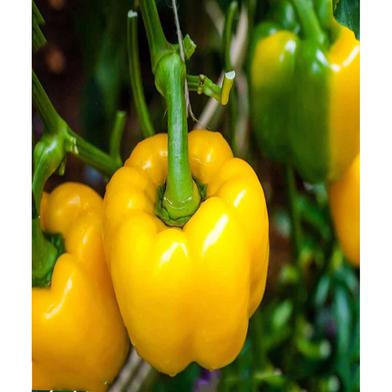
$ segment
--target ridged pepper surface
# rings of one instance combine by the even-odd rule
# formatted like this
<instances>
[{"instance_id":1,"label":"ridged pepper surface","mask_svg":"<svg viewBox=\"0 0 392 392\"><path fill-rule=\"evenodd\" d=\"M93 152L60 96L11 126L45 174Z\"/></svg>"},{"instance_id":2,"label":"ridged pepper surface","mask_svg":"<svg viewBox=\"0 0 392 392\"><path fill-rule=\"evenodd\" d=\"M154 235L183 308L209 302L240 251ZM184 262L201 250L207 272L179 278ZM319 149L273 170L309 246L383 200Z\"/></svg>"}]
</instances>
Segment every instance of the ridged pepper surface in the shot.
<instances>
[{"instance_id":1,"label":"ridged pepper surface","mask_svg":"<svg viewBox=\"0 0 392 392\"><path fill-rule=\"evenodd\" d=\"M344 253L348 260L355 266L359 266L360 260L360 154L355 159L350 167L344 175L337 181L330 184L328 190L331 213L334 223L338 239L342 247Z\"/></svg>"},{"instance_id":2,"label":"ridged pepper surface","mask_svg":"<svg viewBox=\"0 0 392 392\"><path fill-rule=\"evenodd\" d=\"M206 188L206 193L197 211L183 227L167 227L154 213L160 187L165 183L168 168L167 157L168 134L158 134L144 140L137 145L123 167L114 174L107 187L104 199L105 223L105 244L114 287L122 315L132 342L139 354L159 371L174 376L194 360L207 369L220 368L233 361L240 351L245 340L249 318L260 304L265 288L269 253L268 218L262 186L252 168L244 161L234 157L228 144L218 132L198 130L188 133L190 165L193 177Z\"/></svg>"},{"instance_id":3,"label":"ridged pepper surface","mask_svg":"<svg viewBox=\"0 0 392 392\"><path fill-rule=\"evenodd\" d=\"M113 289L105 260L102 239L102 199L90 188L84 185L75 183L64 183L49 194L43 194L41 205L41 224L47 233L60 233L65 241L65 252L57 259L52 275L50 288L32 288L32 351L33 389L46 390L70 390L105 391L120 369L129 350L129 340L115 298Z\"/></svg>"}]
</instances>

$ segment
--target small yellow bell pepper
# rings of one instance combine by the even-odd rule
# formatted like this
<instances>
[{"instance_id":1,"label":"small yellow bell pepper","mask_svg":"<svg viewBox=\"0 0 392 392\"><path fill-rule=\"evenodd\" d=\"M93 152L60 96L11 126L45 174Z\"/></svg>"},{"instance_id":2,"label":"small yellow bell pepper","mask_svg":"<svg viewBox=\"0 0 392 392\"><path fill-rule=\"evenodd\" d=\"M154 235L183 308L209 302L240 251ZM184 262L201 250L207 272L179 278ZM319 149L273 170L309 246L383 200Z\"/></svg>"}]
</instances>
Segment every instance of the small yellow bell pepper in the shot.
<instances>
[{"instance_id":1,"label":"small yellow bell pepper","mask_svg":"<svg viewBox=\"0 0 392 392\"><path fill-rule=\"evenodd\" d=\"M41 205L41 223L43 230L49 233L60 233L64 238L66 251L57 260L53 271L50 288L32 288L32 351L33 389L39 389L105 391L120 369L129 350L129 342L116 301L105 261L102 240L102 199L91 189L85 185L74 183L65 183L56 188L51 194L43 194Z\"/></svg>"},{"instance_id":2,"label":"small yellow bell pepper","mask_svg":"<svg viewBox=\"0 0 392 392\"><path fill-rule=\"evenodd\" d=\"M116 172L109 182L104 199L104 229L105 247L114 287L122 315L132 342L139 354L157 370L173 376L194 360L207 369L221 368L234 360L244 344L248 326L248 320L260 303L265 289L269 253L268 218L263 189L253 169L244 161L234 157L228 144L218 132L199 130L188 133L189 160L193 178L206 186L206 194L198 209L183 227L167 227L154 213L158 195L157 189L166 182L168 167L168 134L158 134L144 140L137 145L123 167Z\"/></svg>"},{"instance_id":3,"label":"small yellow bell pepper","mask_svg":"<svg viewBox=\"0 0 392 392\"><path fill-rule=\"evenodd\" d=\"M345 174L337 181L329 185L329 200L331 212L338 238L344 253L348 260L355 266L359 266L360 260L360 155L359 153Z\"/></svg>"}]
</instances>

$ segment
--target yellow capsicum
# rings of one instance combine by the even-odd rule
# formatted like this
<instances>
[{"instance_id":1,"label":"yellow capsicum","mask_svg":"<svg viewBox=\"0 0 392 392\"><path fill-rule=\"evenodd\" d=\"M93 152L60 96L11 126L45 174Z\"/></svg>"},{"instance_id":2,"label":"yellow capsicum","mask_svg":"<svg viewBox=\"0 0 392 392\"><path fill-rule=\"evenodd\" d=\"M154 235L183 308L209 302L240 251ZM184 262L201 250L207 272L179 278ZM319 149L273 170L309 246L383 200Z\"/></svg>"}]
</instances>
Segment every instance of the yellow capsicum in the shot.
<instances>
[{"instance_id":1,"label":"yellow capsicum","mask_svg":"<svg viewBox=\"0 0 392 392\"><path fill-rule=\"evenodd\" d=\"M229 146L220 133L197 129L188 134L190 168L193 178L206 186L206 194L197 210L183 227L167 227L154 213L158 195L157 189L164 184L168 173L168 134L158 134L144 140L137 145L123 167L114 174L107 186L104 202L104 236L108 262L118 303L131 340L139 354L158 370L173 376L194 360L207 369L220 368L233 361L240 351L245 340L249 318L259 305L265 289L269 253L268 218L263 189L253 169L243 160L234 157Z\"/></svg>"},{"instance_id":2,"label":"yellow capsicum","mask_svg":"<svg viewBox=\"0 0 392 392\"><path fill-rule=\"evenodd\" d=\"M272 3L270 16L255 28L250 49L250 66L249 70L251 115L253 127L261 149L269 158L292 165L305 181L313 183L337 180L348 168L359 151L360 126L360 43L351 30L337 22L333 16L332 0L321 0L317 1L329 12L324 25L317 15L314 2L306 0L277 0Z\"/></svg>"},{"instance_id":3,"label":"yellow capsicum","mask_svg":"<svg viewBox=\"0 0 392 392\"><path fill-rule=\"evenodd\" d=\"M360 260L360 154L358 154L351 165L342 178L335 182L330 184L328 189L329 193L329 202L332 216L338 238L344 253L348 260L355 266L359 266Z\"/></svg>"},{"instance_id":4,"label":"yellow capsicum","mask_svg":"<svg viewBox=\"0 0 392 392\"><path fill-rule=\"evenodd\" d=\"M60 233L64 238L66 251L57 260L53 271L50 288L32 288L32 353L33 389L55 390L64 389L96 391L105 391L120 369L129 350L129 342L116 301L105 261L102 240L102 199L91 189L85 185L74 183L65 183L56 188L51 194L43 194L41 205L41 223L43 230L49 233Z\"/></svg>"}]
</instances>

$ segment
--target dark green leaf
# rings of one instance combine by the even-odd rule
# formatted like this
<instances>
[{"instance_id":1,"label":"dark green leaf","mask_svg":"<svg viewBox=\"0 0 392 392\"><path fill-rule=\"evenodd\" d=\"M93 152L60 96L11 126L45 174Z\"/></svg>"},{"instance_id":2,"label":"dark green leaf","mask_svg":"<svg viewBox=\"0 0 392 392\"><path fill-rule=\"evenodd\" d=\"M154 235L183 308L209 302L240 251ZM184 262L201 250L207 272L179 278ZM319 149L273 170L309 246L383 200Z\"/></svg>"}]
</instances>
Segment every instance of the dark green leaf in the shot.
<instances>
[{"instance_id":1,"label":"dark green leaf","mask_svg":"<svg viewBox=\"0 0 392 392\"><path fill-rule=\"evenodd\" d=\"M360 0L338 0L334 11L335 16L338 21L349 28L354 31L355 35L359 40L360 36Z\"/></svg>"}]
</instances>

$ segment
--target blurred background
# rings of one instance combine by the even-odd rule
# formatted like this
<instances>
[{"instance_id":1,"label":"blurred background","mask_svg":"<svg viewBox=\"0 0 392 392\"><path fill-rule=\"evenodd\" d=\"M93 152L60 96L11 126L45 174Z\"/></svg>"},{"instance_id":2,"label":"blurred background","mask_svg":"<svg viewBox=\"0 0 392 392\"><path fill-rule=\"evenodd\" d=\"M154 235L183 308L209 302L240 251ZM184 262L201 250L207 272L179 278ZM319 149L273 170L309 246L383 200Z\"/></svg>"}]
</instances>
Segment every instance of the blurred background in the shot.
<instances>
[{"instance_id":1,"label":"blurred background","mask_svg":"<svg viewBox=\"0 0 392 392\"><path fill-rule=\"evenodd\" d=\"M265 192L270 219L270 261L266 292L260 307L250 321L248 336L242 352L232 364L218 371L209 372L193 364L174 378L160 374L149 367L133 352L112 388L115 391L359 391L359 271L346 261L337 242L331 221L326 190L324 184L310 185L302 182L300 178L294 178L297 195L295 201L300 215L302 230L301 248L293 252L295 229L291 226L290 205L285 167L264 158L254 137L249 117L246 50L254 23L261 21L268 10L268 2L243 1L234 19L231 59L237 71L236 84L227 107L213 106L207 97L190 94L192 109L197 121L189 119L189 129L199 126L221 131L236 153L250 162L261 180ZM127 121L122 143L122 157L126 159L137 142L142 139L133 104L129 79L126 36L128 10L137 7L132 0L36 0L46 24L42 27L48 43L33 55L33 67L57 110L73 129L108 152L110 133L117 109L127 112ZM188 66L189 73L206 75L216 82L225 66L222 32L229 1L206 0L192 1L178 0L178 9L182 31L189 34L198 47ZM155 89L146 38L141 19L139 22L139 50L145 95L156 132L165 131L167 120L162 98ZM69 156L64 177L52 176L47 185L48 190L63 181L84 181L103 195L105 180L100 173ZM177 40L171 0L158 0L157 5L166 35L172 43ZM341 19L349 16L359 18L358 1L342 1L335 11ZM33 109L33 143L42 134L42 122Z\"/></svg>"}]
</instances>

